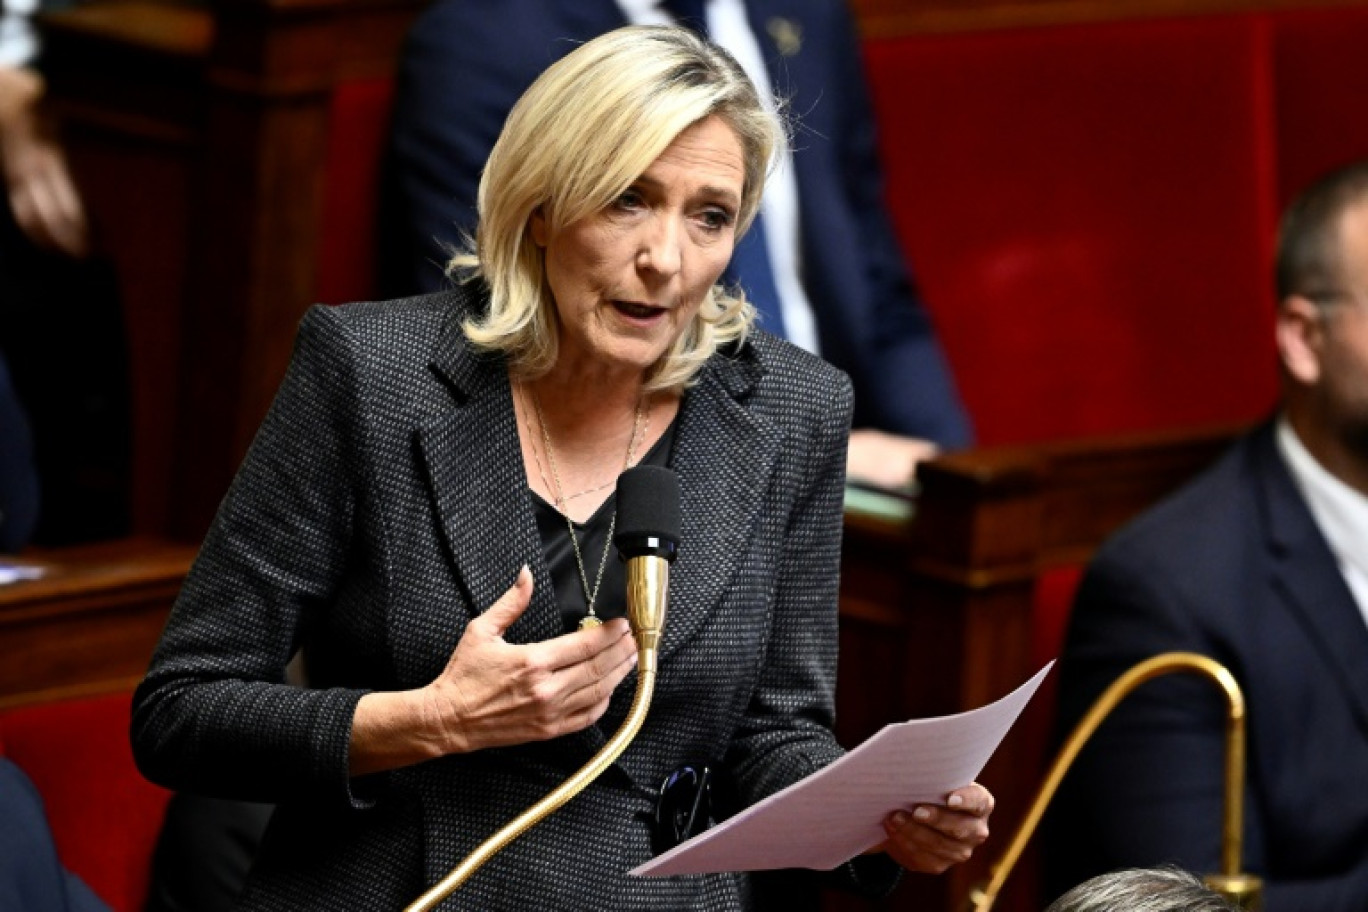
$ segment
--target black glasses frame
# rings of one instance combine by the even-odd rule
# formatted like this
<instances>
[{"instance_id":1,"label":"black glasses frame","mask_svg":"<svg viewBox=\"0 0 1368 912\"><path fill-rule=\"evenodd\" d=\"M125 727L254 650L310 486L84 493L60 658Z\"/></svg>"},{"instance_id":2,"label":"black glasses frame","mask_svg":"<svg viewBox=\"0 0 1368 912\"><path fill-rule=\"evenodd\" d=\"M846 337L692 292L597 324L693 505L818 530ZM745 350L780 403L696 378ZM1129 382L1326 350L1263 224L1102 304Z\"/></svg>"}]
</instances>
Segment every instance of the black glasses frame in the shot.
<instances>
[{"instance_id":1,"label":"black glasses frame","mask_svg":"<svg viewBox=\"0 0 1368 912\"><path fill-rule=\"evenodd\" d=\"M673 848L693 836L706 830L711 822L711 770L707 767L685 765L666 775L660 787L655 810L652 843L654 853L660 854Z\"/></svg>"}]
</instances>

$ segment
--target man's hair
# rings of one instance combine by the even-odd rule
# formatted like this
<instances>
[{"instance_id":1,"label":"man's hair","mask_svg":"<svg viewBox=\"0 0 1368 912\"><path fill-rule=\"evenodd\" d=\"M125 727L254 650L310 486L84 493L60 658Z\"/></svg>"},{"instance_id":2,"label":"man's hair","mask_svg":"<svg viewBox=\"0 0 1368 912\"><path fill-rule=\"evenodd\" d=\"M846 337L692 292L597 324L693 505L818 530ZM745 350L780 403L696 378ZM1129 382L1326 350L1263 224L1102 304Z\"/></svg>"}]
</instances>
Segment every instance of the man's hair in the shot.
<instances>
[{"instance_id":1,"label":"man's hair","mask_svg":"<svg viewBox=\"0 0 1368 912\"><path fill-rule=\"evenodd\" d=\"M1361 161L1344 167L1322 177L1301 193L1284 214L1279 233L1276 258L1276 289L1279 301L1296 294L1322 304L1339 290L1341 267L1337 229L1340 217L1348 208L1368 197L1368 161Z\"/></svg>"},{"instance_id":2,"label":"man's hair","mask_svg":"<svg viewBox=\"0 0 1368 912\"><path fill-rule=\"evenodd\" d=\"M1134 868L1118 870L1095 877L1075 887L1057 899L1047 908L1045 912L1238 912L1237 907L1208 888L1191 873L1171 866L1151 868Z\"/></svg>"},{"instance_id":3,"label":"man's hair","mask_svg":"<svg viewBox=\"0 0 1368 912\"><path fill-rule=\"evenodd\" d=\"M736 133L744 158L744 184L736 225L738 239L755 219L775 150L786 139L779 118L764 106L754 86L730 54L683 28L627 26L589 41L547 69L514 106L484 170L478 193L479 221L474 248L452 259L449 271L486 280L491 299L488 313L465 324L466 335L477 347L504 352L516 377L537 377L551 368L558 355L557 319L545 275L544 251L531 240L529 223L539 210L551 233L604 208L626 190L686 128L715 115ZM691 382L713 351L746 335L755 314L751 305L713 288L693 320L648 378L648 390L680 389Z\"/></svg>"}]
</instances>

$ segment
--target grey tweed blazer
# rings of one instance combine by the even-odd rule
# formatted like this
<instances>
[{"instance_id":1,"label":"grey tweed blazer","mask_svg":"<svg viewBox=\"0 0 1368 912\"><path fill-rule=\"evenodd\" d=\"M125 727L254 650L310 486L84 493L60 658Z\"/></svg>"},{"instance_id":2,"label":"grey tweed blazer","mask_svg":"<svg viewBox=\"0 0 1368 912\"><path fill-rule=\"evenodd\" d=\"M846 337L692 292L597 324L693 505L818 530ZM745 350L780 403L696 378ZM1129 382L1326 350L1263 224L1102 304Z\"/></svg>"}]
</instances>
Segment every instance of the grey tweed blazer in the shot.
<instances>
[{"instance_id":1,"label":"grey tweed blazer","mask_svg":"<svg viewBox=\"0 0 1368 912\"><path fill-rule=\"evenodd\" d=\"M254 910L400 910L495 830L579 768L618 726L631 702L635 677L622 684L600 724L554 741L451 757L355 781L346 774L349 731L356 702L368 691L419 687L439 674L469 620L500 596L526 561L536 579L532 605L507 634L515 642L539 641L562 632L523 470L505 364L468 347L458 321L483 303L482 292L468 288L422 298L312 309L302 322L289 373L213 524L134 700L133 742L140 767L150 779L173 788L279 804L240 908ZM443 908L479 910L750 909L753 890L745 874L637 880L623 873L651 856L649 835L656 790L666 773L684 763L709 763L721 772L726 813L753 803L832 761L841 753L831 734L837 639L836 611L845 444L852 401L844 374L782 341L758 331L738 353L712 357L681 407L671 461L681 481L683 524L656 696L644 729L619 762L592 787L482 868ZM283 668L303 648L311 687L288 686Z\"/></svg>"}]
</instances>

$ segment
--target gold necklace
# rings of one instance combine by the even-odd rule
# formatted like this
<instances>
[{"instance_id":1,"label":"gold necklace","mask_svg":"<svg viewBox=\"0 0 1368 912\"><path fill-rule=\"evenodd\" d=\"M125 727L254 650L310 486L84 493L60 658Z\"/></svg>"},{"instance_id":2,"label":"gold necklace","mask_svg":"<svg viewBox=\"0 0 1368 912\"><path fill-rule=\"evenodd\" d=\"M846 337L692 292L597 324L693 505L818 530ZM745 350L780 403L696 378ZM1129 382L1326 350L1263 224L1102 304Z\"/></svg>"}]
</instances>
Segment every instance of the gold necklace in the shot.
<instances>
[{"instance_id":1,"label":"gold necklace","mask_svg":"<svg viewBox=\"0 0 1368 912\"><path fill-rule=\"evenodd\" d=\"M615 484L617 479L614 477L603 483L568 495L561 495L556 492L555 487L546 473L534 442L542 436L532 423L533 408L529 393L524 390L519 393L523 404L524 426L528 435L529 447L539 476L545 489L554 497L553 504L558 512L565 513L569 501L597 492ZM628 460L626 467L630 467L638 444L649 431L650 413L647 409L640 436L629 442ZM634 435L637 430L634 423ZM522 390L521 385L516 389Z\"/></svg>"},{"instance_id":2,"label":"gold necklace","mask_svg":"<svg viewBox=\"0 0 1368 912\"><path fill-rule=\"evenodd\" d=\"M579 630L599 626L602 622L595 614L595 602L600 589L615 529L616 513L612 516L597 571L594 586L590 588L578 537L566 507L567 500L606 488L610 482L565 497L559 476L548 428L537 395L524 384L524 392L530 395L541 433L542 441L555 485L548 484L535 445L531 446L535 462L544 485L553 491L556 507L566 520L586 603L586 615L579 623ZM630 468L634 460L639 439L643 438L649 425L649 415L645 426L642 422L645 397L641 396L635 409L631 436L628 443L623 470Z\"/></svg>"}]
</instances>

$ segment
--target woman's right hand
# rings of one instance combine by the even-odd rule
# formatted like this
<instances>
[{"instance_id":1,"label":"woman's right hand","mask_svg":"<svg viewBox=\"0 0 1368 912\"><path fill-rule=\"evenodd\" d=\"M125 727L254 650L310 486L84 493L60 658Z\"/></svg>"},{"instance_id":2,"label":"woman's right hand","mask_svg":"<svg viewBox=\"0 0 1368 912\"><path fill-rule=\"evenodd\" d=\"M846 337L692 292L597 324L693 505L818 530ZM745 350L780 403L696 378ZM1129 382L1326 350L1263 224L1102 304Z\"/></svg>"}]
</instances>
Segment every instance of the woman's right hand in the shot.
<instances>
[{"instance_id":1,"label":"woman's right hand","mask_svg":"<svg viewBox=\"0 0 1368 912\"><path fill-rule=\"evenodd\" d=\"M491 607L469 623L442 673L426 687L406 692L372 692L362 697L356 708L351 735L349 765L353 776L393 769L444 755L550 739L586 728L602 716L616 687L636 665L636 646L625 618L608 621L601 626L526 645L509 644L502 637L529 605L533 587L531 572L524 565L515 582Z\"/></svg>"},{"instance_id":2,"label":"woman's right hand","mask_svg":"<svg viewBox=\"0 0 1368 912\"><path fill-rule=\"evenodd\" d=\"M524 645L508 644L502 635L527 610L534 585L530 571L524 566L513 586L484 613L470 622L443 672L424 691L429 724L442 733L455 753L546 740L584 729L602 716L616 687L635 666L637 651L627 620L619 619L543 642Z\"/></svg>"}]
</instances>

